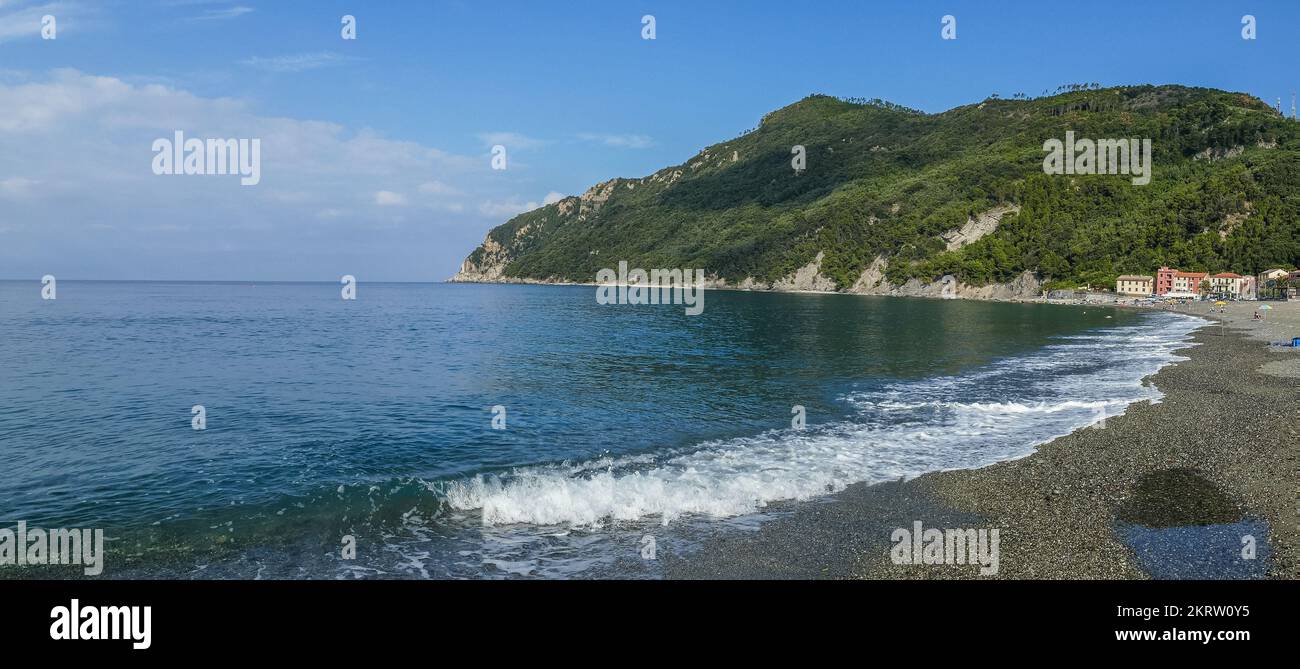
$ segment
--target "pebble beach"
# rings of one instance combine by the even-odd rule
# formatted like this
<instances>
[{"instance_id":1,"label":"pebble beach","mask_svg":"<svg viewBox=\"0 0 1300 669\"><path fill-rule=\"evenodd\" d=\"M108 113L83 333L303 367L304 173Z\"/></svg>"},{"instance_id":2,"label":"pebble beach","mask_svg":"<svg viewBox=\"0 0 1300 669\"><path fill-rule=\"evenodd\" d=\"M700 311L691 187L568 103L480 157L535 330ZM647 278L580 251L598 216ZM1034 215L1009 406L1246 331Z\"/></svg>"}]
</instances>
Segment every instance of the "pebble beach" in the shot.
<instances>
[{"instance_id":1,"label":"pebble beach","mask_svg":"<svg viewBox=\"0 0 1300 669\"><path fill-rule=\"evenodd\" d=\"M1167 366L1145 380L1163 392L1162 401L1133 403L1123 414L1043 444L1032 455L978 469L935 472L904 481L854 486L822 500L774 506L771 519L749 535L721 538L692 553L665 559L665 575L670 578L1018 579L1295 578L1300 560L1300 533L1296 525L1297 473L1300 469L1300 349L1268 345L1300 335L1300 302L1275 302L1255 321L1260 302L1235 302L1220 309L1202 301L1168 309L1212 320L1194 334L1194 345L1179 352L1188 359ZM999 570L990 576L967 564L900 564L891 559L891 533L919 521L927 528L986 528L999 530Z\"/></svg>"}]
</instances>

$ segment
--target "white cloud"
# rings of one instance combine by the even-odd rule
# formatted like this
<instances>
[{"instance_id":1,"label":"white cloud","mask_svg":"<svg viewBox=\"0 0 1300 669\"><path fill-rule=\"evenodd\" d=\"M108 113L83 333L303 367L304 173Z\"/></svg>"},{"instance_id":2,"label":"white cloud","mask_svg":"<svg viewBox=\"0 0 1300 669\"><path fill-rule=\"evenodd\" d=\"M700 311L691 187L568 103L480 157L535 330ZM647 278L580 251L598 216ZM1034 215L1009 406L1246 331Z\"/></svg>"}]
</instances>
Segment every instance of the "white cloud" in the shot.
<instances>
[{"instance_id":1,"label":"white cloud","mask_svg":"<svg viewBox=\"0 0 1300 669\"><path fill-rule=\"evenodd\" d=\"M494 172L482 157L453 154L434 147L328 121L260 115L248 100L204 97L170 86L61 70L32 74L17 81L0 79L0 217L7 228L5 244L0 244L0 269L21 276L59 262L81 268L80 275L96 278L235 278L267 276L290 279L332 274L339 259L367 253L377 274L408 279L445 278L501 216L537 207L536 203L516 203L517 178L513 172ZM242 187L237 176L157 176L151 171L154 139L171 138L178 129L188 138L260 138L261 183ZM86 246L85 235L108 228L127 252L110 259ZM176 221L185 221L187 230L158 234ZM393 217L394 204L410 206L406 217Z\"/></svg>"},{"instance_id":2,"label":"white cloud","mask_svg":"<svg viewBox=\"0 0 1300 669\"><path fill-rule=\"evenodd\" d=\"M584 141L597 142L610 147L638 149L648 148L654 145L653 139L645 135L633 134L612 134L590 133L579 133L578 138Z\"/></svg>"},{"instance_id":3,"label":"white cloud","mask_svg":"<svg viewBox=\"0 0 1300 669\"><path fill-rule=\"evenodd\" d=\"M461 195L461 191L447 184L437 180L431 180L423 183L419 185L419 191L422 193L438 195Z\"/></svg>"},{"instance_id":4,"label":"white cloud","mask_svg":"<svg viewBox=\"0 0 1300 669\"><path fill-rule=\"evenodd\" d=\"M225 20L234 19L254 11L251 7L237 5L233 6L206 10L201 14L196 16L190 17L189 21L204 21Z\"/></svg>"},{"instance_id":5,"label":"white cloud","mask_svg":"<svg viewBox=\"0 0 1300 669\"><path fill-rule=\"evenodd\" d=\"M384 190L380 190L375 193L375 203L380 206L401 206L407 204L407 200L405 196L400 193Z\"/></svg>"},{"instance_id":6,"label":"white cloud","mask_svg":"<svg viewBox=\"0 0 1300 669\"><path fill-rule=\"evenodd\" d=\"M63 37L68 27L78 28L84 25L80 20L88 14L96 12L95 7L88 7L80 3L59 1L34 3L19 0L12 2L0 1L0 43L24 38L41 39L42 16L51 15L56 18L57 38Z\"/></svg>"},{"instance_id":7,"label":"white cloud","mask_svg":"<svg viewBox=\"0 0 1300 669\"><path fill-rule=\"evenodd\" d=\"M525 150L539 148L549 143L548 141L534 138L516 132L485 132L477 135L486 145L503 145L509 150Z\"/></svg>"},{"instance_id":8,"label":"white cloud","mask_svg":"<svg viewBox=\"0 0 1300 669\"><path fill-rule=\"evenodd\" d=\"M15 198L26 197L30 195L32 189L38 182L33 180L21 177L12 177L5 179L0 179L0 197L11 198Z\"/></svg>"},{"instance_id":9,"label":"white cloud","mask_svg":"<svg viewBox=\"0 0 1300 669\"><path fill-rule=\"evenodd\" d=\"M523 203L513 200L508 201L486 201L481 203L479 207L479 212L485 216L500 219L507 219L519 214L536 209L540 206L537 202L531 201Z\"/></svg>"},{"instance_id":10,"label":"white cloud","mask_svg":"<svg viewBox=\"0 0 1300 669\"><path fill-rule=\"evenodd\" d=\"M23 83L11 86L0 84L0 107L9 111L0 115L0 132L38 132L50 130L77 117L84 117L106 125L123 126L159 126L164 119L155 116L151 106L159 106L176 128L211 113L236 115L244 112L242 103L227 99L206 100L160 85L134 86L116 78L91 76L67 69L55 71L49 81Z\"/></svg>"},{"instance_id":11,"label":"white cloud","mask_svg":"<svg viewBox=\"0 0 1300 669\"><path fill-rule=\"evenodd\" d=\"M316 52L267 57L252 57L241 60L239 64L272 72L283 73L294 73L339 64L350 59L338 54L329 52Z\"/></svg>"},{"instance_id":12,"label":"white cloud","mask_svg":"<svg viewBox=\"0 0 1300 669\"><path fill-rule=\"evenodd\" d=\"M540 204L535 201L520 202L517 197L499 201L485 201L480 204L479 211L482 215L502 219L507 219L524 212L531 211L559 201L565 197L561 192L549 191Z\"/></svg>"}]
</instances>

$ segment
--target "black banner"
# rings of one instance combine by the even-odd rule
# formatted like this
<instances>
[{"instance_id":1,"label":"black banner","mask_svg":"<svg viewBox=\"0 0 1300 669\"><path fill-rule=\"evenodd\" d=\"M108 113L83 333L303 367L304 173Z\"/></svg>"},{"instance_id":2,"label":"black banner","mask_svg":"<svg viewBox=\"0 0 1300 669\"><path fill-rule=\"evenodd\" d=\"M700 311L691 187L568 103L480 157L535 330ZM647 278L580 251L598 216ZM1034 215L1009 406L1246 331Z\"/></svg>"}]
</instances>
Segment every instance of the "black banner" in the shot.
<instances>
[{"instance_id":1,"label":"black banner","mask_svg":"<svg viewBox=\"0 0 1300 669\"><path fill-rule=\"evenodd\" d=\"M214 647L247 651L264 647L292 648L308 656L365 654L375 649L427 651L431 645L478 640L510 641L494 651L523 651L522 641L553 644L567 640L618 650L623 643L642 647L648 637L657 643L675 635L733 640L739 635L759 641L820 639L829 644L868 639L898 648L917 643L952 661L943 648L972 648L966 644L995 644L1004 649L1047 647L1105 653L1238 653L1277 649L1294 636L1295 581L1216 582L880 582L474 582L318 581L296 582L21 581L0 583L0 627L6 640L54 659L70 652L145 659Z\"/></svg>"}]
</instances>

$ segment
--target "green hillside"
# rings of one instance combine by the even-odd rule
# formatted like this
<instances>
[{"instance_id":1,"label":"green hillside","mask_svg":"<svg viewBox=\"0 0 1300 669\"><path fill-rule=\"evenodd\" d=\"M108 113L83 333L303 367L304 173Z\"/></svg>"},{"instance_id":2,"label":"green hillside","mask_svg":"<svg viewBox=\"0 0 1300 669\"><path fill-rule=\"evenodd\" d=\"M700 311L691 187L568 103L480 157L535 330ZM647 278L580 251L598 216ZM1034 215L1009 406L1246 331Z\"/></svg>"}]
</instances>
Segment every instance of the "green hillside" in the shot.
<instances>
[{"instance_id":1,"label":"green hillside","mask_svg":"<svg viewBox=\"0 0 1300 669\"><path fill-rule=\"evenodd\" d=\"M1252 96L1204 88L1139 86L1080 90L1034 99L991 99L932 115L877 101L847 101L817 94L766 115L757 129L709 147L685 163L640 179L614 179L584 193L518 216L491 231L484 245L470 254L457 280L554 280L591 282L597 270L624 260L644 268L690 267L735 283L750 278L770 284L824 254L819 271L839 288L849 288L879 255L888 261L886 278L895 285L914 278L927 283L949 273L970 286L1009 281L1028 269L1053 285L1110 285L1119 273L1152 273L1161 263L1190 270L1250 272L1300 265L1300 126ZM1151 138L1155 163L1149 186L1134 186L1127 175L1044 175L1044 140L1064 138L1067 129L1080 138ZM982 213L1003 205L1015 205L992 233L951 252L942 237ZM806 146L808 168L797 175L791 165L791 146Z\"/></svg>"}]
</instances>

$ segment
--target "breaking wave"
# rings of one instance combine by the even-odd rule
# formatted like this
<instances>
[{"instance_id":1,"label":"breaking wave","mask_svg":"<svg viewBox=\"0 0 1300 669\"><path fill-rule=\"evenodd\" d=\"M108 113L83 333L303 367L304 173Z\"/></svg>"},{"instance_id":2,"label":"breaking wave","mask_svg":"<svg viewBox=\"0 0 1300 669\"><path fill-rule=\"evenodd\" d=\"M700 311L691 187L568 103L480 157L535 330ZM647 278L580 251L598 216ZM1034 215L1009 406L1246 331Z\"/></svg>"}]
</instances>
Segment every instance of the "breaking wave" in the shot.
<instances>
[{"instance_id":1,"label":"breaking wave","mask_svg":"<svg viewBox=\"0 0 1300 669\"><path fill-rule=\"evenodd\" d=\"M1056 338L1052 344L1030 354L1005 358L960 375L892 382L843 396L849 415L841 421L804 428L774 430L753 436L703 443L676 453L596 459L585 463L520 467L504 475L482 475L440 485L447 504L461 511L481 510L484 525L519 524L597 526L610 522L655 519L665 524L687 515L726 517L751 513L777 500L800 500L836 492L851 484L910 478L931 471L980 467L1030 455L1039 444L1118 415L1136 401L1160 401L1160 391L1142 380L1180 357L1174 351L1185 346L1204 320L1173 314L1150 314L1142 323Z\"/></svg>"}]
</instances>

